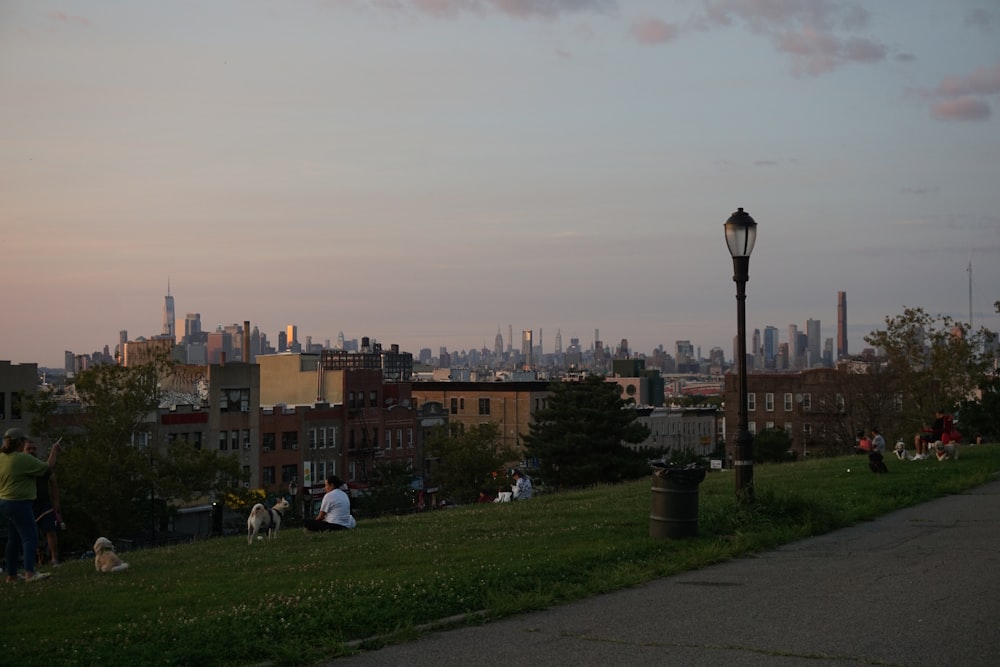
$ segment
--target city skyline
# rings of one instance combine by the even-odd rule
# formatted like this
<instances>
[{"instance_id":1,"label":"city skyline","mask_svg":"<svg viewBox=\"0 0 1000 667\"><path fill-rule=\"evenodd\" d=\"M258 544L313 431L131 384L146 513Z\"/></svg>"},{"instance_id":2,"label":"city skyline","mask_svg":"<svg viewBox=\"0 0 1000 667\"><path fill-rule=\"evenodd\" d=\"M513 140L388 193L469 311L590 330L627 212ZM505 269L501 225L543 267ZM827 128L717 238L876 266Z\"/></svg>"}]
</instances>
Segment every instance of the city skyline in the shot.
<instances>
[{"instance_id":1,"label":"city skyline","mask_svg":"<svg viewBox=\"0 0 1000 667\"><path fill-rule=\"evenodd\" d=\"M8 93L0 110L0 227L5 232L0 307L7 324L0 359L60 367L64 350L88 354L116 343L119 329L137 337L158 334L167 277L178 313L201 312L206 330L248 320L271 338L291 323L317 343L346 331L405 348L492 349L496 330L544 329L547 348L557 332L590 343L595 327L610 347L625 338L636 353L684 340L731 355L736 328L735 284L721 225L740 206L757 220L759 235L750 265L746 307L748 329L822 321L822 337L837 340L837 291L848 293L848 348L859 352L864 335L911 306L999 331L1000 225L993 174L1000 159L1000 6L984 1L711 0L667 3L656 0L425 0L150 3L139 13L125 0L101 0L65 9L12 0L0 5L0 83Z\"/></svg>"}]
</instances>

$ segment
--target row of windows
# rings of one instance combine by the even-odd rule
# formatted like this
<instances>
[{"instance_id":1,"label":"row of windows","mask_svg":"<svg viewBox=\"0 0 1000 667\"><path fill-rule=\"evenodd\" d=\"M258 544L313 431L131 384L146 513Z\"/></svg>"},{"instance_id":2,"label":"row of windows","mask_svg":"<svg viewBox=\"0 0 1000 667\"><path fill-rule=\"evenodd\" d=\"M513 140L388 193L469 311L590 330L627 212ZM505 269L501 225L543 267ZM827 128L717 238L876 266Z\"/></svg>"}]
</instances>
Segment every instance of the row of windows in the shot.
<instances>
[{"instance_id":1,"label":"row of windows","mask_svg":"<svg viewBox=\"0 0 1000 667\"><path fill-rule=\"evenodd\" d=\"M350 392L348 392L348 408L352 409L365 407L365 391ZM371 390L368 394L368 407L378 407L378 392L375 390Z\"/></svg>"},{"instance_id":2,"label":"row of windows","mask_svg":"<svg viewBox=\"0 0 1000 667\"><path fill-rule=\"evenodd\" d=\"M450 414L457 415L465 411L465 397L454 397L450 399ZM478 398L478 415L491 415L491 398ZM541 398L535 398L535 410L541 410L545 405L545 399Z\"/></svg>"},{"instance_id":3,"label":"row of windows","mask_svg":"<svg viewBox=\"0 0 1000 667\"><path fill-rule=\"evenodd\" d=\"M764 410L768 412L775 412L775 394L770 392L764 393ZM786 392L783 396L783 403L784 411L789 412L793 411L795 398L791 392ZM800 398L803 411L809 411L812 407L811 394L809 393L800 394ZM757 405L756 393L748 393L747 398L747 411L756 411Z\"/></svg>"},{"instance_id":4,"label":"row of windows","mask_svg":"<svg viewBox=\"0 0 1000 667\"><path fill-rule=\"evenodd\" d=\"M811 437L813 433L812 425L809 423L802 423L802 436L807 439ZM795 426L793 422L785 422L783 426L784 431L791 437L795 438ZM748 421L748 431L752 434L757 434L757 423L753 421ZM775 422L769 421L764 423L763 429L775 429Z\"/></svg>"}]
</instances>

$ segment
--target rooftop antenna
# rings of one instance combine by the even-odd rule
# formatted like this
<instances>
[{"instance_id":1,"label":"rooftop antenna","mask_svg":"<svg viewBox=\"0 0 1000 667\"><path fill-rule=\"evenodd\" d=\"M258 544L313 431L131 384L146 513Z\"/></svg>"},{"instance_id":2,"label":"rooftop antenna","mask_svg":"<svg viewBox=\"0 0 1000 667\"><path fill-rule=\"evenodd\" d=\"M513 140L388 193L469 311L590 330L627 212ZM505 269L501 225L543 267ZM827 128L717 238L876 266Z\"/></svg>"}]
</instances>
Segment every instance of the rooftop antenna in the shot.
<instances>
[{"instance_id":1,"label":"rooftop antenna","mask_svg":"<svg viewBox=\"0 0 1000 667\"><path fill-rule=\"evenodd\" d=\"M969 327L971 332L973 326L973 305L972 282L972 267L971 256L970 258L967 269L969 276Z\"/></svg>"}]
</instances>

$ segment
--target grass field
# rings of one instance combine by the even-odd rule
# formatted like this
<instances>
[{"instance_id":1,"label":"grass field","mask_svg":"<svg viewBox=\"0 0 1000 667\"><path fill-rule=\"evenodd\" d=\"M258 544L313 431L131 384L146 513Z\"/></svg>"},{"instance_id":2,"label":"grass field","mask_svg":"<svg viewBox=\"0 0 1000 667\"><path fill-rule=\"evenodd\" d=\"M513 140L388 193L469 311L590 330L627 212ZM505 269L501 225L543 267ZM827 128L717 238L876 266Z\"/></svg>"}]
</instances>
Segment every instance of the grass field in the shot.
<instances>
[{"instance_id":1,"label":"grass field","mask_svg":"<svg viewBox=\"0 0 1000 667\"><path fill-rule=\"evenodd\" d=\"M363 521L355 531L311 535L286 525L275 542L248 545L243 535L123 554L132 567L122 574L97 574L91 561L69 562L53 570L52 578L36 583L7 583L0 590L4 614L1 654L6 665L36 665L303 665L413 637L438 623L479 622L575 600L755 552L848 525L996 479L1000 469L1000 445L963 447L959 461L898 461L889 456L889 475L873 476L861 456L755 467L756 501L750 510L736 505L733 474L728 471L710 473L700 487L699 537L685 540L650 540L651 480L545 495L523 503L478 505Z\"/></svg>"}]
</instances>

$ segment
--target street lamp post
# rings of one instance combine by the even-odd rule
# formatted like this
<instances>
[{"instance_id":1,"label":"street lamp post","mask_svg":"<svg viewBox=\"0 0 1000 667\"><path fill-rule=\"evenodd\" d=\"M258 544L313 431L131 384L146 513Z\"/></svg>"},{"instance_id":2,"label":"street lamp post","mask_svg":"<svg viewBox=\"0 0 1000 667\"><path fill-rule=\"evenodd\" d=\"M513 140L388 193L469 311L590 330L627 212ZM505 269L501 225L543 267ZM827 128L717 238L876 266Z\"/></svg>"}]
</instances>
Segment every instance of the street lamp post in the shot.
<instances>
[{"instance_id":1,"label":"street lamp post","mask_svg":"<svg viewBox=\"0 0 1000 667\"><path fill-rule=\"evenodd\" d=\"M735 435L735 454L733 462L735 473L737 500L753 501L753 437L749 430L747 405L748 397L746 353L746 328L745 305L750 256L755 243L757 222L741 207L733 213L724 225L727 244L733 259L734 271L734 281L737 285L738 325L738 343L739 401L738 415L739 421Z\"/></svg>"}]
</instances>

